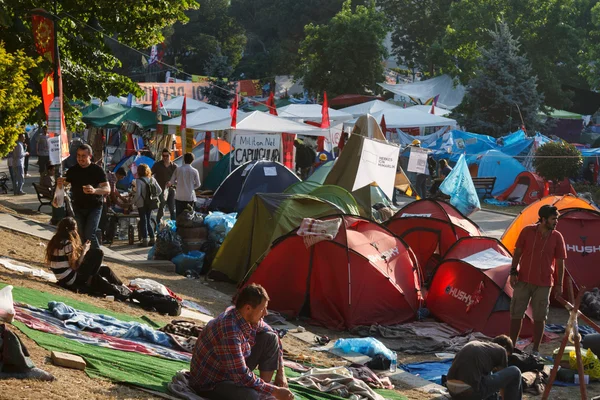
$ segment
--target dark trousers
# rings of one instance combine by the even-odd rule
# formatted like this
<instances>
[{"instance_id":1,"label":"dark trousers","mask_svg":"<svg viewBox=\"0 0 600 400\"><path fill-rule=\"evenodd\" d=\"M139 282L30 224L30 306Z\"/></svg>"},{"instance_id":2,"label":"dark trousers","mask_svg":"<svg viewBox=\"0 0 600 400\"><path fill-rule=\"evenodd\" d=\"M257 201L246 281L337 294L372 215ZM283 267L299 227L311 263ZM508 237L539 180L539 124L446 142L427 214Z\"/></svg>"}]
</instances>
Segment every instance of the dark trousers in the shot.
<instances>
[{"instance_id":1,"label":"dark trousers","mask_svg":"<svg viewBox=\"0 0 600 400\"><path fill-rule=\"evenodd\" d=\"M85 285L88 280L92 277L98 274L103 261L103 251L99 249L90 249L85 255L82 262L77 270L77 277L75 283L76 286L81 286Z\"/></svg>"},{"instance_id":2,"label":"dark trousers","mask_svg":"<svg viewBox=\"0 0 600 400\"><path fill-rule=\"evenodd\" d=\"M175 220L176 215L175 210L175 191L171 188L167 189L168 193L167 197L165 198L164 194L159 197L160 203L158 210L157 219L157 225L159 226L162 218L164 214L164 209L165 205L168 207L171 220Z\"/></svg>"},{"instance_id":3,"label":"dark trousers","mask_svg":"<svg viewBox=\"0 0 600 400\"><path fill-rule=\"evenodd\" d=\"M25 156L24 161L24 174L26 175L28 173L29 161L29 156Z\"/></svg>"},{"instance_id":4,"label":"dark trousers","mask_svg":"<svg viewBox=\"0 0 600 400\"><path fill-rule=\"evenodd\" d=\"M148 209L149 208L140 207L138 210L140 221L140 236L142 240L150 238L154 240L154 233L151 226L151 216L152 210Z\"/></svg>"},{"instance_id":5,"label":"dark trousers","mask_svg":"<svg viewBox=\"0 0 600 400\"><path fill-rule=\"evenodd\" d=\"M419 196L423 199L427 197L427 192L426 188L427 176L426 174L417 174L416 179L416 188L415 188Z\"/></svg>"},{"instance_id":6,"label":"dark trousers","mask_svg":"<svg viewBox=\"0 0 600 400\"><path fill-rule=\"evenodd\" d=\"M47 165L49 161L49 156L45 156L40 155L38 157L39 171L41 176L47 169Z\"/></svg>"},{"instance_id":7,"label":"dark trousers","mask_svg":"<svg viewBox=\"0 0 600 400\"><path fill-rule=\"evenodd\" d=\"M256 340L255 344L252 348L251 353L246 359L246 365L251 371L258 367L260 371L276 371L279 367L279 341L276 333L268 332L261 332L256 335ZM224 381L216 384L214 390L206 391L197 390L197 393L202 397L213 400L259 400L259 394L255 389L239 386L231 381Z\"/></svg>"},{"instance_id":8,"label":"dark trousers","mask_svg":"<svg viewBox=\"0 0 600 400\"><path fill-rule=\"evenodd\" d=\"M192 205L192 207L194 206L194 202L192 201L183 201L175 200L176 214L176 216L178 216L186 209L188 205Z\"/></svg>"},{"instance_id":9,"label":"dark trousers","mask_svg":"<svg viewBox=\"0 0 600 400\"><path fill-rule=\"evenodd\" d=\"M82 209L76 206L74 208L74 217L77 223L79 232L82 242L89 240L91 243L91 249L100 249L100 244L96 235L96 232L98 228L102 212L102 205L96 206L98 207L87 209Z\"/></svg>"},{"instance_id":10,"label":"dark trousers","mask_svg":"<svg viewBox=\"0 0 600 400\"><path fill-rule=\"evenodd\" d=\"M479 387L477 391L468 393L463 395L451 395L454 400L495 400L499 398L498 393L501 389L504 389L504 395L503 400L522 400L522 380L520 370L515 366L510 366L499 371L486 376L481 379Z\"/></svg>"}]
</instances>

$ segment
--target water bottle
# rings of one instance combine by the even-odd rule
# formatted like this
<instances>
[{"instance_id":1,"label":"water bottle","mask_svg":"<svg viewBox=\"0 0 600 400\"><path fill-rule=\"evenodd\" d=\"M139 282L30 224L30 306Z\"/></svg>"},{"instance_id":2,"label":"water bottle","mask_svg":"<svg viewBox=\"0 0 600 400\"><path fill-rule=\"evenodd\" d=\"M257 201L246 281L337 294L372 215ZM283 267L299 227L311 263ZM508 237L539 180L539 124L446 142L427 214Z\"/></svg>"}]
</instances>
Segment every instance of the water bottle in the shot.
<instances>
[{"instance_id":1,"label":"water bottle","mask_svg":"<svg viewBox=\"0 0 600 400\"><path fill-rule=\"evenodd\" d=\"M397 369L397 353L395 352L391 352L393 353L393 357L390 364L390 372L395 373Z\"/></svg>"}]
</instances>

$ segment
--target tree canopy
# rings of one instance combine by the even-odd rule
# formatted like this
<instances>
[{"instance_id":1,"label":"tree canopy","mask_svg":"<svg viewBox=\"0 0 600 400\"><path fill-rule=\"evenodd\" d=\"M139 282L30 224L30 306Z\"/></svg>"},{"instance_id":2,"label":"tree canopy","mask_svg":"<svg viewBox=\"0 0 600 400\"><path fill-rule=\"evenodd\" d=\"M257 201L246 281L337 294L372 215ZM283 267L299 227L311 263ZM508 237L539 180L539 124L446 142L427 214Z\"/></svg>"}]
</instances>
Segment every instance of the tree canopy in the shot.
<instances>
[{"instance_id":1,"label":"tree canopy","mask_svg":"<svg viewBox=\"0 0 600 400\"><path fill-rule=\"evenodd\" d=\"M555 185L561 182L566 178L576 176L583 164L581 152L570 143L562 142L550 142L543 145L536 151L533 163L536 172L546 180L551 180Z\"/></svg>"},{"instance_id":2,"label":"tree canopy","mask_svg":"<svg viewBox=\"0 0 600 400\"><path fill-rule=\"evenodd\" d=\"M347 0L343 5L341 11L333 17L329 23L322 25L309 24L305 27L306 37L300 44L300 64L295 73L295 78L303 80L304 87L314 94L328 91L332 97L344 93L364 93L368 90L376 90L376 83L383 79L383 67L382 62L387 54L383 42L387 32L385 17L376 7L374 1L366 6L359 5L353 12L351 2Z\"/></svg>"}]
</instances>

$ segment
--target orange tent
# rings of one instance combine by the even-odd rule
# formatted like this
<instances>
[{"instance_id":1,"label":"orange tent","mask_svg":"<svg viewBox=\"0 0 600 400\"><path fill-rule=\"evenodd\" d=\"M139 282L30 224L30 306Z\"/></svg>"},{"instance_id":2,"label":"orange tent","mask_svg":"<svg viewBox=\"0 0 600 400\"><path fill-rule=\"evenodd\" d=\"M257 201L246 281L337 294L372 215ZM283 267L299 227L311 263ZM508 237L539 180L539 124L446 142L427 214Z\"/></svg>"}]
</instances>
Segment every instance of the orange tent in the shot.
<instances>
[{"instance_id":1,"label":"orange tent","mask_svg":"<svg viewBox=\"0 0 600 400\"><path fill-rule=\"evenodd\" d=\"M571 194L567 194L563 196L547 196L534 202L524 209L513 221L502 236L501 240L504 245L509 251L513 252L519 235L522 229L526 226L536 223L539 219L538 214L539 209L544 205L552 205L558 208L559 211L570 208L577 208L597 210L595 206L585 200Z\"/></svg>"}]
</instances>

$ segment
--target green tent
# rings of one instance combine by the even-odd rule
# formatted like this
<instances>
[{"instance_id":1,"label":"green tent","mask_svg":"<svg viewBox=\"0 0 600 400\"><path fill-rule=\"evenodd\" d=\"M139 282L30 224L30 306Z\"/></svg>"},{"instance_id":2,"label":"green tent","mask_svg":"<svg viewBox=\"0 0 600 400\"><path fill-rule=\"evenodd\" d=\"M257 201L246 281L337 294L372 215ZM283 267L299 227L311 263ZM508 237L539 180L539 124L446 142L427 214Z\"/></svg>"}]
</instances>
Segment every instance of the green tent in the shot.
<instances>
[{"instance_id":1,"label":"green tent","mask_svg":"<svg viewBox=\"0 0 600 400\"><path fill-rule=\"evenodd\" d=\"M232 153L227 153L215 164L202 184L201 189L204 190L211 190L216 191L221 184L227 177L229 173L229 169L230 155Z\"/></svg>"},{"instance_id":2,"label":"green tent","mask_svg":"<svg viewBox=\"0 0 600 400\"><path fill-rule=\"evenodd\" d=\"M574 119L578 120L582 119L582 115L580 114L570 112L563 110L552 110L550 113L546 114L542 112L540 112L540 114L551 118L558 119Z\"/></svg>"},{"instance_id":3,"label":"green tent","mask_svg":"<svg viewBox=\"0 0 600 400\"><path fill-rule=\"evenodd\" d=\"M307 180L308 181L302 181L294 183L287 188L283 193L290 194L309 194L313 190L321 186L322 185L316 182L312 182Z\"/></svg>"},{"instance_id":4,"label":"green tent","mask_svg":"<svg viewBox=\"0 0 600 400\"><path fill-rule=\"evenodd\" d=\"M376 220L373 215L373 211L372 206L378 203L382 203L387 207L393 208L389 199L377 184L374 182L369 185L367 185L362 188L355 190L352 194L358 205L361 216L368 218L372 220Z\"/></svg>"},{"instance_id":5,"label":"green tent","mask_svg":"<svg viewBox=\"0 0 600 400\"><path fill-rule=\"evenodd\" d=\"M276 239L288 233L298 227L304 218L317 218L337 214L343 214L342 210L332 203L312 196L268 193L259 193L254 196L249 203L239 215L236 223L217 252L208 276L213 279L230 280L239 283L243 281L245 276L250 269Z\"/></svg>"},{"instance_id":6,"label":"green tent","mask_svg":"<svg viewBox=\"0 0 600 400\"><path fill-rule=\"evenodd\" d=\"M324 185L312 190L309 194L312 196L331 202L340 208L345 214L356 215L360 215L358 204L351 193L341 187L334 185Z\"/></svg>"},{"instance_id":7,"label":"green tent","mask_svg":"<svg viewBox=\"0 0 600 400\"><path fill-rule=\"evenodd\" d=\"M324 184L326 178L333 167L334 163L334 161L328 161L316 169L307 179L307 181L316 182L320 184Z\"/></svg>"},{"instance_id":8,"label":"green tent","mask_svg":"<svg viewBox=\"0 0 600 400\"><path fill-rule=\"evenodd\" d=\"M127 107L117 103L105 105L82 117L84 122L96 127L100 127L113 128L120 127L121 123L128 120L138 122L144 128L150 128L155 127L157 122L156 117L156 113L137 107Z\"/></svg>"}]
</instances>

